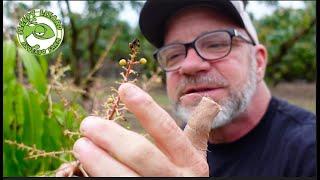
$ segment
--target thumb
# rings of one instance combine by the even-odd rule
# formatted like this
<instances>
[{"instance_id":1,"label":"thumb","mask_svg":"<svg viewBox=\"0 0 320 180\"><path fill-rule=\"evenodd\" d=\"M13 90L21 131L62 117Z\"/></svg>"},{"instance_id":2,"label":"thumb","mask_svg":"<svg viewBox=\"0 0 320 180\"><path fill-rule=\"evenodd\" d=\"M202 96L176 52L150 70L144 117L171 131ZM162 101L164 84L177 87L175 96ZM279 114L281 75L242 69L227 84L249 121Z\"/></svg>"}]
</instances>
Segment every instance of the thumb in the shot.
<instances>
[{"instance_id":1,"label":"thumb","mask_svg":"<svg viewBox=\"0 0 320 180\"><path fill-rule=\"evenodd\" d=\"M191 116L184 130L185 135L186 135L193 145L199 152L202 156L202 157L206 158L207 143L208 141L209 135L214 118L219 112L221 109L220 105L215 102L212 100L206 97L202 97L201 101L193 111Z\"/></svg>"}]
</instances>

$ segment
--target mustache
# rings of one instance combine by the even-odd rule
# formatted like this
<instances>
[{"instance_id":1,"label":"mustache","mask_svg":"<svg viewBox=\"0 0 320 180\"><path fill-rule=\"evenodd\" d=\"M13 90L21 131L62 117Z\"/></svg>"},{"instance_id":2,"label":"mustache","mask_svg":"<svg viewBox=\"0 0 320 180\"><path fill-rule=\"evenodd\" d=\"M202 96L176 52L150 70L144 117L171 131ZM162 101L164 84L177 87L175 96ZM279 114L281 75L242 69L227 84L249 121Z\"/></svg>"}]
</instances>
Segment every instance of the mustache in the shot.
<instances>
[{"instance_id":1,"label":"mustache","mask_svg":"<svg viewBox=\"0 0 320 180\"><path fill-rule=\"evenodd\" d=\"M196 86L202 84L202 85L205 84L212 85L210 86L224 87L229 85L228 81L220 74L216 72L214 73L198 74L190 76L185 76L181 79L177 88L177 94L176 94L178 98L182 95L183 90L192 85L192 86Z\"/></svg>"}]
</instances>

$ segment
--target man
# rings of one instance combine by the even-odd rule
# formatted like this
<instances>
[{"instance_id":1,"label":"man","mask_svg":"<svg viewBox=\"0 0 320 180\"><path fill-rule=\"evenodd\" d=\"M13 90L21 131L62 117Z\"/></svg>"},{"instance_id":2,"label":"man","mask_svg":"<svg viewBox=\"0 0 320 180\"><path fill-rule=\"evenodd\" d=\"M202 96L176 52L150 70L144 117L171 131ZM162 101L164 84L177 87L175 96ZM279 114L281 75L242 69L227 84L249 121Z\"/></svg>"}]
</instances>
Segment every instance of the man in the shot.
<instances>
[{"instance_id":1,"label":"man","mask_svg":"<svg viewBox=\"0 0 320 180\"><path fill-rule=\"evenodd\" d=\"M152 0L146 2L140 14L140 28L145 37L159 49L154 54L160 65L166 73L168 96L173 103L176 114L188 124L184 131L179 128L171 117L152 100L150 96L134 85L126 83L121 85L119 89L120 98L154 140L154 145L139 134L126 130L115 123L96 117L88 117L82 123L80 129L84 136L75 143L74 148L75 155L89 175L94 176L315 176L315 115L279 99L272 97L264 80L265 69L267 62L267 49L259 43L256 32L248 15L244 10L243 2L239 1L200 0L176 1L160 1ZM197 103L204 95L219 103L222 109L210 122L204 119L199 121L194 125L194 129L198 130L205 125L209 129L203 128L203 132L196 132L192 131L189 119Z\"/></svg>"}]
</instances>

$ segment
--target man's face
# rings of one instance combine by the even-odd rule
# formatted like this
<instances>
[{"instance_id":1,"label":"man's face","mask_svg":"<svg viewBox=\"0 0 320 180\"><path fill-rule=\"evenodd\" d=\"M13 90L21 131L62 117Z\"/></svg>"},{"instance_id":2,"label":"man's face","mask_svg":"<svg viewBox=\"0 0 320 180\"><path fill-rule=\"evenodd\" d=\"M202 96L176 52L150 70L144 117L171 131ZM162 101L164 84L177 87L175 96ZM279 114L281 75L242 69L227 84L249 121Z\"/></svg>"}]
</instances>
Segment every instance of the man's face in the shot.
<instances>
[{"instance_id":1,"label":"man's face","mask_svg":"<svg viewBox=\"0 0 320 180\"><path fill-rule=\"evenodd\" d=\"M245 110L256 88L256 64L253 55L252 45L246 43L236 38L235 38L229 55L215 62L205 61L197 55L196 51L192 47L188 51L187 56L183 62L179 70L171 72L167 72L167 93L174 106L175 113L183 120L187 122L194 107L202 96L208 96L220 104L222 108L222 110L215 119L214 123L212 128L220 127L228 123L237 115ZM203 33L221 29L234 28L245 34L245 31L240 29L232 20L206 9L192 8L180 12L173 17L168 23L167 30L165 35L164 44L169 44L175 42L185 43L190 42Z\"/></svg>"}]
</instances>

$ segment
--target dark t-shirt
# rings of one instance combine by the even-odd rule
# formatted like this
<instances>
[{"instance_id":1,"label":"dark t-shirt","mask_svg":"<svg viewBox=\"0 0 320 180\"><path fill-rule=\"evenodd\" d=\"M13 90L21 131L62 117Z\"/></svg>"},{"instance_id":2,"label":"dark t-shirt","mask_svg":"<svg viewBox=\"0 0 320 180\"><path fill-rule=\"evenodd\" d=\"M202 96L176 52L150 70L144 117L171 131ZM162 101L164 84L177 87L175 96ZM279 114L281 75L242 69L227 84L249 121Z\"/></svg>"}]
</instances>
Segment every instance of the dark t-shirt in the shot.
<instances>
[{"instance_id":1,"label":"dark t-shirt","mask_svg":"<svg viewBox=\"0 0 320 180\"><path fill-rule=\"evenodd\" d=\"M210 176L218 177L223 176L286 176L290 177L309 176L316 176L316 118L314 114L293 105L289 104L283 100L272 97L267 111L257 126L251 131L243 137L233 143L223 144L208 144L208 149L207 158L210 170Z\"/></svg>"}]
</instances>

